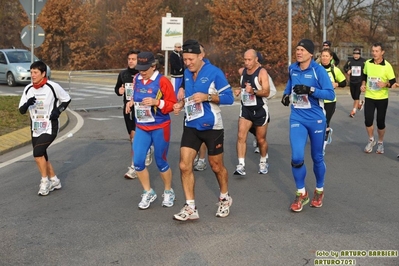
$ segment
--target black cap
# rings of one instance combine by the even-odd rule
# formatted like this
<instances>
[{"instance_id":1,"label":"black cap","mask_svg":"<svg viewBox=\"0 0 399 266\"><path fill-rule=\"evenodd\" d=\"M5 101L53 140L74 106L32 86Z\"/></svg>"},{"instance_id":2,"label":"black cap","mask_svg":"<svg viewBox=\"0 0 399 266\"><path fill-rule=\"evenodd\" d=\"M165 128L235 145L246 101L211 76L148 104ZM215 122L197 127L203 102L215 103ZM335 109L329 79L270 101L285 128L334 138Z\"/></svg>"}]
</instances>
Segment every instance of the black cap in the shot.
<instances>
[{"instance_id":1,"label":"black cap","mask_svg":"<svg viewBox=\"0 0 399 266\"><path fill-rule=\"evenodd\" d=\"M331 46L331 42L329 41L324 41L323 43L323 47L325 45Z\"/></svg>"},{"instance_id":2,"label":"black cap","mask_svg":"<svg viewBox=\"0 0 399 266\"><path fill-rule=\"evenodd\" d=\"M353 53L354 54L361 54L361 52L359 48L354 48Z\"/></svg>"},{"instance_id":3,"label":"black cap","mask_svg":"<svg viewBox=\"0 0 399 266\"><path fill-rule=\"evenodd\" d=\"M152 52L140 52L137 57L137 64L135 68L136 70L143 71L148 70L151 66L155 64L155 60L154 56Z\"/></svg>"},{"instance_id":4,"label":"black cap","mask_svg":"<svg viewBox=\"0 0 399 266\"><path fill-rule=\"evenodd\" d=\"M311 40L307 39L302 39L298 44L297 46L301 46L305 48L309 53L313 55L314 53L314 44Z\"/></svg>"},{"instance_id":5,"label":"black cap","mask_svg":"<svg viewBox=\"0 0 399 266\"><path fill-rule=\"evenodd\" d=\"M201 54L201 51L199 42L195 40L188 40L186 41L185 41L182 48L184 54L185 53L190 53L197 54Z\"/></svg>"}]
</instances>

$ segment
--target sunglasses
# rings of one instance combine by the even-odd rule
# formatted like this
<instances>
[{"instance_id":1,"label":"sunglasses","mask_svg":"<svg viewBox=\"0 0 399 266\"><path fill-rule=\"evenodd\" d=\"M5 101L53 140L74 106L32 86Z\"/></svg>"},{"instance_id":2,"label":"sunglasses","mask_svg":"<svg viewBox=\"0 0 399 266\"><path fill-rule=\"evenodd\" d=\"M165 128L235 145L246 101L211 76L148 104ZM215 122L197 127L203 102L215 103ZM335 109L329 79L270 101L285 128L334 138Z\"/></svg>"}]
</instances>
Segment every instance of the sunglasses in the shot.
<instances>
[{"instance_id":1,"label":"sunglasses","mask_svg":"<svg viewBox=\"0 0 399 266\"><path fill-rule=\"evenodd\" d=\"M175 46L175 48L183 48L180 46Z\"/></svg>"},{"instance_id":2,"label":"sunglasses","mask_svg":"<svg viewBox=\"0 0 399 266\"><path fill-rule=\"evenodd\" d=\"M359 54L360 56L360 53L359 52L355 52L352 54Z\"/></svg>"}]
</instances>

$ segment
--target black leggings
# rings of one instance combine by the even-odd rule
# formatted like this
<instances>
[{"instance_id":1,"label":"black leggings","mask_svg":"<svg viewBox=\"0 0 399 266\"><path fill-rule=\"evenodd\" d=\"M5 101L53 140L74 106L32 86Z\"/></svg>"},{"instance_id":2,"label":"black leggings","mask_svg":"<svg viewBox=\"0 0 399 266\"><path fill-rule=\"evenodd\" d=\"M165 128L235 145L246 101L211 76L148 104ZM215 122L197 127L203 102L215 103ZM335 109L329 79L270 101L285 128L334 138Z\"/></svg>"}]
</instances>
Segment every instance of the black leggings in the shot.
<instances>
[{"instance_id":1,"label":"black leggings","mask_svg":"<svg viewBox=\"0 0 399 266\"><path fill-rule=\"evenodd\" d=\"M368 98L365 98L364 112L365 116L365 126L370 128L373 124L375 110L377 110L377 118L376 116L377 128L380 130L385 129L385 121L386 113L388 105L388 99L376 100Z\"/></svg>"},{"instance_id":2,"label":"black leggings","mask_svg":"<svg viewBox=\"0 0 399 266\"><path fill-rule=\"evenodd\" d=\"M57 135L43 134L42 134L38 137L34 137L32 136L33 156L35 157L39 157L44 156L47 162L48 160L47 149L50 145L55 139Z\"/></svg>"},{"instance_id":3,"label":"black leggings","mask_svg":"<svg viewBox=\"0 0 399 266\"><path fill-rule=\"evenodd\" d=\"M359 83L350 83L350 90L351 96L353 100L359 100L361 92L360 86L361 88L361 82Z\"/></svg>"},{"instance_id":4,"label":"black leggings","mask_svg":"<svg viewBox=\"0 0 399 266\"><path fill-rule=\"evenodd\" d=\"M326 120L327 128L328 128L332 117L335 112L336 106L336 102L330 102L328 103L324 103L324 107L326 114Z\"/></svg>"}]
</instances>

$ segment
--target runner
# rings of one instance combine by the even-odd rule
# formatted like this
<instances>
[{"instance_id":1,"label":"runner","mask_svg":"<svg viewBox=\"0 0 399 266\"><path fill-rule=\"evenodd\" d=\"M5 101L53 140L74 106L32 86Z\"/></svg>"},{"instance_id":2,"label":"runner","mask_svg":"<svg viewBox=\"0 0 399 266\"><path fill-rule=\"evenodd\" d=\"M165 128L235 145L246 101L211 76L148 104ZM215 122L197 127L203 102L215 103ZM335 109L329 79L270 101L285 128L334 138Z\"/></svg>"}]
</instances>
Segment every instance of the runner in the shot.
<instances>
[{"instance_id":1,"label":"runner","mask_svg":"<svg viewBox=\"0 0 399 266\"><path fill-rule=\"evenodd\" d=\"M353 51L353 57L348 60L344 66L345 73L349 76L350 82L350 90L351 96L353 100L353 108L349 115L352 119L356 114L356 110L363 110L364 104L363 100L360 101L360 96L361 92L360 88L362 83L362 75L364 67L365 59L361 57L361 52L359 48L355 48Z\"/></svg>"},{"instance_id":2,"label":"runner","mask_svg":"<svg viewBox=\"0 0 399 266\"><path fill-rule=\"evenodd\" d=\"M179 213L174 215L174 219L182 221L198 219L199 216L195 201L194 187L195 181L193 170L193 162L195 157L199 150L202 143L206 144L208 151L208 161L218 181L220 192L218 207L216 214L217 217L228 217L232 200L228 191L228 173L223 161L224 139L224 132L221 111L219 105L224 104L232 105L234 99L231 88L227 81L223 72L218 68L212 65L208 60L204 59L198 42L194 40L187 40L183 46L183 56L185 64L187 67L184 74L185 80L185 96L184 101L177 102L174 106L174 112L177 116L184 107L185 113L185 123L181 143L179 168L180 166L182 184L186 199L186 203Z\"/></svg>"},{"instance_id":3,"label":"runner","mask_svg":"<svg viewBox=\"0 0 399 266\"><path fill-rule=\"evenodd\" d=\"M246 175L245 166L246 144L248 133L252 126L255 126L255 133L260 152L259 174L267 174L269 166L267 160L267 154L268 144L266 140L267 129L270 118L267 103L267 98L270 93L269 79L266 69L262 68L259 63L256 51L252 49L250 49L245 52L244 57L245 68L240 69L241 81L241 90L236 90L235 96L241 95L241 108L238 123L237 150L238 160L238 164L234 173L236 175Z\"/></svg>"},{"instance_id":4,"label":"runner","mask_svg":"<svg viewBox=\"0 0 399 266\"><path fill-rule=\"evenodd\" d=\"M307 39L302 39L298 44L296 50L296 58L297 62L290 65L289 70L289 78L281 101L283 105L289 106L290 102L290 94L292 98L290 121L290 141L292 153L291 162L292 170L297 190L295 199L290 208L293 212L298 212L302 211L304 205L309 202L309 197L305 187L306 167L304 163L305 152L305 148L308 138L310 139L311 155L313 162L313 169L316 179L316 188L314 192L314 196L311 202L311 207L322 207L324 195L324 183L326 168L323 153L323 143L326 127L326 118L324 113L323 104L323 99L332 100L336 97L332 84L328 75L324 68L315 62L312 58L314 51L314 45L312 41Z\"/></svg>"},{"instance_id":5,"label":"runner","mask_svg":"<svg viewBox=\"0 0 399 266\"><path fill-rule=\"evenodd\" d=\"M130 142L130 147L132 147L133 140L134 138L136 125L135 123L134 112L125 113L126 103L130 101L133 94L133 78L139 72L134 68L137 64L137 55L141 52L138 50L130 50L127 54L128 67L124 70L119 73L116 84L114 89L115 93L119 96L123 96L123 114L127 131L128 131ZM132 157L131 162L131 166L128 167L128 171L125 173L124 177L128 179L133 179L137 177L134 167L133 160L133 149L131 153ZM150 165L152 161L152 153L153 149L151 147L147 155L146 161L146 165Z\"/></svg>"},{"instance_id":6,"label":"runner","mask_svg":"<svg viewBox=\"0 0 399 266\"><path fill-rule=\"evenodd\" d=\"M44 196L48 195L50 191L57 189L61 189L62 185L55 173L53 167L48 158L47 149L55 139L59 130L59 116L67 107L71 101L70 96L59 84L49 80L46 77L47 65L41 61L37 61L31 64L30 69L32 83L25 87L19 104L19 110L22 115L29 111L31 123L31 132L33 151L33 155L41 176L41 181L38 194Z\"/></svg>"},{"instance_id":7,"label":"runner","mask_svg":"<svg viewBox=\"0 0 399 266\"><path fill-rule=\"evenodd\" d=\"M331 62L333 58L333 52L328 48L322 49L321 58L321 64L327 72L332 83L334 89L337 87L346 87L346 79L344 75L339 68L334 66ZM325 149L327 144L331 144L332 140L333 129L330 126L330 122L335 111L336 107L336 98L332 101L324 100L324 107L326 115L326 122L327 126L323 149L323 154L325 153Z\"/></svg>"},{"instance_id":8,"label":"runner","mask_svg":"<svg viewBox=\"0 0 399 266\"><path fill-rule=\"evenodd\" d=\"M369 140L364 150L365 153L371 153L376 143L374 136L374 128L373 123L375 111L377 111L377 115L376 120L377 126L378 140L376 154L384 154L384 146L383 142L386 129L385 120L388 103L389 88L396 83L394 71L390 63L384 59L384 54L385 52L382 43L374 43L371 49L373 58L366 61L363 72L362 80L361 91L365 93L365 103L364 110L366 130L369 138Z\"/></svg>"},{"instance_id":9,"label":"runner","mask_svg":"<svg viewBox=\"0 0 399 266\"><path fill-rule=\"evenodd\" d=\"M133 159L135 168L138 178L144 189L141 200L138 206L141 209L148 209L157 196L150 184L150 179L149 172L145 164L146 153L152 144L154 147L154 157L162 179L164 183L164 189L162 206L169 207L174 206L175 194L171 186L172 182L172 172L166 158L168 153L171 130L171 123L169 113L173 110L173 106L176 102L176 97L174 93L172 83L156 69L156 61L152 52L142 52L138 54L138 62L136 68L139 72L134 81L134 92L132 100L126 106L126 113L130 112L133 105L134 105L135 116L137 128L133 145Z\"/></svg>"}]
</instances>

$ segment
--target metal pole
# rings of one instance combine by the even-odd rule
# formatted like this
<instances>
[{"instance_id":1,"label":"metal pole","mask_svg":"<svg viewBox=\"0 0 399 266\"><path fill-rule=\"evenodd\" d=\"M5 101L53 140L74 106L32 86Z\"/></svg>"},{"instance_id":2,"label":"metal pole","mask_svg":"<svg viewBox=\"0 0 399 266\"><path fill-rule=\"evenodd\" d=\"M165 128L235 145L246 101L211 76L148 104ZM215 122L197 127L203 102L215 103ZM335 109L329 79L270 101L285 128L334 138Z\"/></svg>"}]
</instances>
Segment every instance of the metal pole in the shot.
<instances>
[{"instance_id":1,"label":"metal pole","mask_svg":"<svg viewBox=\"0 0 399 266\"><path fill-rule=\"evenodd\" d=\"M167 76L168 74L168 50L166 50L165 53L165 62L164 71L164 75Z\"/></svg>"},{"instance_id":2,"label":"metal pole","mask_svg":"<svg viewBox=\"0 0 399 266\"><path fill-rule=\"evenodd\" d=\"M323 42L327 40L327 25L326 27L327 21L327 14L326 10L327 8L326 4L326 0L323 0L323 40L322 40Z\"/></svg>"},{"instance_id":3,"label":"metal pole","mask_svg":"<svg viewBox=\"0 0 399 266\"><path fill-rule=\"evenodd\" d=\"M288 7L288 66L291 65L292 57L292 0L289 0Z\"/></svg>"},{"instance_id":4,"label":"metal pole","mask_svg":"<svg viewBox=\"0 0 399 266\"><path fill-rule=\"evenodd\" d=\"M34 31L35 25L35 5L35 0L32 0L31 20L31 63L35 62L34 61L34 37L35 29Z\"/></svg>"}]
</instances>

